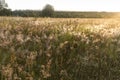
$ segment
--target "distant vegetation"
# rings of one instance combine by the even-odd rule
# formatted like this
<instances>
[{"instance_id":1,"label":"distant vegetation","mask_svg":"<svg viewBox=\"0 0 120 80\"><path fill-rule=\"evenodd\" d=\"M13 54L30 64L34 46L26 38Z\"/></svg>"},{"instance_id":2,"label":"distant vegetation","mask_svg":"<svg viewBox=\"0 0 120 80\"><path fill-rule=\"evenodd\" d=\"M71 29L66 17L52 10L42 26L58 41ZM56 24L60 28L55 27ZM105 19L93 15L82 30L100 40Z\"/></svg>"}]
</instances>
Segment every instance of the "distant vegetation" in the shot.
<instances>
[{"instance_id":1,"label":"distant vegetation","mask_svg":"<svg viewBox=\"0 0 120 80\"><path fill-rule=\"evenodd\" d=\"M8 8L7 10L8 6L6 2L3 6L0 0L0 16L8 16L12 15L12 11L9 9Z\"/></svg>"},{"instance_id":2,"label":"distant vegetation","mask_svg":"<svg viewBox=\"0 0 120 80\"><path fill-rule=\"evenodd\" d=\"M120 12L82 12L68 11L54 11L54 7L51 5L47 4L43 9L44 10L18 10L12 11L9 9L3 8L5 7L0 6L0 16L13 16L28 17L46 17L61 18L120 18Z\"/></svg>"},{"instance_id":3,"label":"distant vegetation","mask_svg":"<svg viewBox=\"0 0 120 80\"><path fill-rule=\"evenodd\" d=\"M12 11L10 9L2 8L4 9L0 9L0 16L12 16Z\"/></svg>"},{"instance_id":4,"label":"distant vegetation","mask_svg":"<svg viewBox=\"0 0 120 80\"><path fill-rule=\"evenodd\" d=\"M47 17L60 18L120 18L120 13L118 12L77 12L63 11L55 11L53 16L45 16ZM46 17L44 16L42 15L42 11L36 10L32 11L34 10L16 10L11 12L11 10L5 9L1 11L0 12L0 16L12 16L27 17Z\"/></svg>"},{"instance_id":5,"label":"distant vegetation","mask_svg":"<svg viewBox=\"0 0 120 80\"><path fill-rule=\"evenodd\" d=\"M57 18L120 18L120 13L118 12L76 12L72 11L74 12L70 11L55 11L53 16L49 16L50 17ZM45 16L42 15L42 11L39 11L35 10L37 11L29 10L17 10L12 12L12 16L16 16L27 17L45 17ZM47 17L48 17L47 15L46 18Z\"/></svg>"}]
</instances>

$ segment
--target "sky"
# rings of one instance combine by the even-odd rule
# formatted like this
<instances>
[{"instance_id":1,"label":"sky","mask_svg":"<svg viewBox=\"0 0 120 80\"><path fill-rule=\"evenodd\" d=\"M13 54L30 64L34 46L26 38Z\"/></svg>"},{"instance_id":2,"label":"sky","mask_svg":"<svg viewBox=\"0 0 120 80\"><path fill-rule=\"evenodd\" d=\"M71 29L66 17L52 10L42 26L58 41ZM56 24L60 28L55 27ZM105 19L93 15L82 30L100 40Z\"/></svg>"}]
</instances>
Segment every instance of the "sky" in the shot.
<instances>
[{"instance_id":1,"label":"sky","mask_svg":"<svg viewBox=\"0 0 120 80\"><path fill-rule=\"evenodd\" d=\"M6 0L6 2L8 5L10 9L15 10L23 10L27 9L36 10L42 10L45 5L47 4L51 4L54 8L55 10L66 11L101 11L116 12L120 12L120 0Z\"/></svg>"}]
</instances>

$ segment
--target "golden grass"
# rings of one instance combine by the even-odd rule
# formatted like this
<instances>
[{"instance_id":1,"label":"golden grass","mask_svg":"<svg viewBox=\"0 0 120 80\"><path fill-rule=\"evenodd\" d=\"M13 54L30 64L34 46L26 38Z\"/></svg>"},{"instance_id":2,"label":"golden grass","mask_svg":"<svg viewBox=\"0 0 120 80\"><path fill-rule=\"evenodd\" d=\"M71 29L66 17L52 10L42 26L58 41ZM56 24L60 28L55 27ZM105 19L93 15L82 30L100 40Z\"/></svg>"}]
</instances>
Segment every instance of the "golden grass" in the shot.
<instances>
[{"instance_id":1,"label":"golden grass","mask_svg":"<svg viewBox=\"0 0 120 80\"><path fill-rule=\"evenodd\" d=\"M108 18L96 19L92 18L87 19L73 18L32 18L12 17L0 17L0 80L119 80L120 76L119 68L120 62L120 54L119 56L120 48L120 19L114 18L106 19Z\"/></svg>"}]
</instances>

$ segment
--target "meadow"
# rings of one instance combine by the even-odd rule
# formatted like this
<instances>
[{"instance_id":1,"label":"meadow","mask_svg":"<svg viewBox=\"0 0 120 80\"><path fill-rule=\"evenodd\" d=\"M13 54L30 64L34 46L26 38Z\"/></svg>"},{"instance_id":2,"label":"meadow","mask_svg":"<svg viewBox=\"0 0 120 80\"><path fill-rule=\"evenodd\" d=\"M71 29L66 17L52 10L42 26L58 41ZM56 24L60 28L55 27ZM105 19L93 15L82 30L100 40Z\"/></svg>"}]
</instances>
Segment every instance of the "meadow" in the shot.
<instances>
[{"instance_id":1,"label":"meadow","mask_svg":"<svg viewBox=\"0 0 120 80\"><path fill-rule=\"evenodd\" d=\"M36 18L10 17L0 17L0 80L119 80L120 78L120 19L116 18L95 18L97 19L91 18L87 19L87 18Z\"/></svg>"}]
</instances>

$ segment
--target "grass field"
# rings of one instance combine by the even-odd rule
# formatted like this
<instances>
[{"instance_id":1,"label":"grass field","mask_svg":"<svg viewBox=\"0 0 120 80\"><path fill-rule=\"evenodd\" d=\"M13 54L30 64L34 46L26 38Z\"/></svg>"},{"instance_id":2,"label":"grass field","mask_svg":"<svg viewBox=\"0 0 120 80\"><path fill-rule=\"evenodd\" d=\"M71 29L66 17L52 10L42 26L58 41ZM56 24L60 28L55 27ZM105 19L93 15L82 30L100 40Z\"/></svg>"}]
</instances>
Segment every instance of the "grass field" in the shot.
<instances>
[{"instance_id":1,"label":"grass field","mask_svg":"<svg viewBox=\"0 0 120 80\"><path fill-rule=\"evenodd\" d=\"M30 18L10 17L0 17L0 80L119 80L120 78L120 19L114 18L104 19L106 18L96 19L88 18L90 19L84 18L86 19L72 18L67 19L63 18Z\"/></svg>"}]
</instances>

